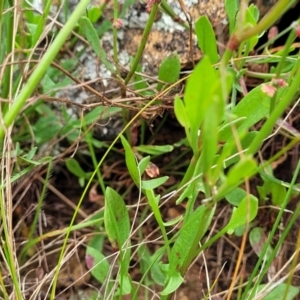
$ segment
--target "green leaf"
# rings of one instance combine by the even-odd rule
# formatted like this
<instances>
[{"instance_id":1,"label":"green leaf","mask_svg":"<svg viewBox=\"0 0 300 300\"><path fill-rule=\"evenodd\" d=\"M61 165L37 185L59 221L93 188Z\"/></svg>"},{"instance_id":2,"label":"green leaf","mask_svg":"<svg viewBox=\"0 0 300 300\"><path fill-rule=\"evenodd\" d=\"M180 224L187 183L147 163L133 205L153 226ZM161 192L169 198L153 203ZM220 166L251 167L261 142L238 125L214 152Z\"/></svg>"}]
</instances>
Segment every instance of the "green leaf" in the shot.
<instances>
[{"instance_id":1,"label":"green leaf","mask_svg":"<svg viewBox=\"0 0 300 300\"><path fill-rule=\"evenodd\" d=\"M150 161L150 156L148 156L143 158L142 158L140 162L138 163L138 167L141 175L143 174Z\"/></svg>"},{"instance_id":2,"label":"green leaf","mask_svg":"<svg viewBox=\"0 0 300 300\"><path fill-rule=\"evenodd\" d=\"M196 154L198 150L198 131L203 120L206 112L215 93L214 86L219 83L220 79L217 74L208 57L204 56L200 62L195 68L191 76L187 81L186 87L184 95L184 102L186 110L186 114L189 120L190 130L190 137L191 147Z\"/></svg>"},{"instance_id":3,"label":"green leaf","mask_svg":"<svg viewBox=\"0 0 300 300\"><path fill-rule=\"evenodd\" d=\"M218 193L218 197L222 197L224 196L235 187L240 184L242 180L251 176L255 173L257 169L257 165L254 159L250 156L244 156L240 161L231 168L226 179L220 187Z\"/></svg>"},{"instance_id":4,"label":"green leaf","mask_svg":"<svg viewBox=\"0 0 300 300\"><path fill-rule=\"evenodd\" d=\"M207 16L203 15L205 16L202 16L196 21L195 26L195 30L197 37L198 45L202 52L210 58L211 63L216 63L219 59L219 57L217 49L217 44L214 30Z\"/></svg>"},{"instance_id":5,"label":"green leaf","mask_svg":"<svg viewBox=\"0 0 300 300\"><path fill-rule=\"evenodd\" d=\"M238 126L238 130L248 130L252 126L264 118L269 114L270 106L270 97L263 92L261 85L252 90L233 108L231 112L233 116L237 119L241 119ZM227 141L232 135L230 127L226 126L220 133L220 139L223 141Z\"/></svg>"},{"instance_id":6,"label":"green leaf","mask_svg":"<svg viewBox=\"0 0 300 300\"><path fill-rule=\"evenodd\" d=\"M161 177L145 181L144 179L142 182L142 189L147 189L151 190L156 188L160 186L165 183L168 179L169 177L167 176L163 176L165 177Z\"/></svg>"},{"instance_id":7,"label":"green leaf","mask_svg":"<svg viewBox=\"0 0 300 300\"><path fill-rule=\"evenodd\" d=\"M225 5L226 13L228 18L229 24L229 31L231 35L235 27L236 16L239 8L239 1L235 0L225 0Z\"/></svg>"},{"instance_id":8,"label":"green leaf","mask_svg":"<svg viewBox=\"0 0 300 300\"><path fill-rule=\"evenodd\" d=\"M161 64L159 68L158 74L158 78L159 80L169 84L175 83L178 79L180 74L181 66L179 57L177 53L173 53L164 59ZM160 82L157 85L157 91L161 91L164 86L164 83Z\"/></svg>"},{"instance_id":9,"label":"green leaf","mask_svg":"<svg viewBox=\"0 0 300 300\"><path fill-rule=\"evenodd\" d=\"M177 290L180 285L184 282L184 280L180 273L180 272L176 271L178 272L174 272L167 285L161 293L161 295L168 295L172 293Z\"/></svg>"},{"instance_id":10,"label":"green leaf","mask_svg":"<svg viewBox=\"0 0 300 300\"><path fill-rule=\"evenodd\" d=\"M126 295L130 294L132 287L132 281L130 277L126 271L124 272L121 271L120 275L119 273L120 286L122 293L122 295ZM122 268L121 269L122 271Z\"/></svg>"},{"instance_id":11,"label":"green leaf","mask_svg":"<svg viewBox=\"0 0 300 300\"><path fill-rule=\"evenodd\" d=\"M88 246L87 247L85 259L87 267L87 268L91 270L91 273L96 280L101 283L104 283L107 279L108 273L109 275L110 266L105 256L98 250L92 247Z\"/></svg>"},{"instance_id":12,"label":"green leaf","mask_svg":"<svg viewBox=\"0 0 300 300\"><path fill-rule=\"evenodd\" d=\"M218 128L224 113L224 104L222 100L216 95L212 100L206 112L201 129L202 148L203 164L203 171L206 178L209 183L211 179L211 169L214 163L216 158L216 154L218 150L218 143L219 139Z\"/></svg>"},{"instance_id":13,"label":"green leaf","mask_svg":"<svg viewBox=\"0 0 300 300\"><path fill-rule=\"evenodd\" d=\"M179 222L183 220L183 216L181 215L177 216L179 217L175 217L175 218L163 223L164 226L166 227L170 226L174 226L174 225L179 223Z\"/></svg>"},{"instance_id":14,"label":"green leaf","mask_svg":"<svg viewBox=\"0 0 300 300\"><path fill-rule=\"evenodd\" d=\"M156 283L162 286L164 283L166 279L166 275L162 272L160 265L160 263L158 259L156 259L152 266L151 271L151 276L155 282ZM154 254L151 258L151 261L153 261Z\"/></svg>"},{"instance_id":15,"label":"green leaf","mask_svg":"<svg viewBox=\"0 0 300 300\"><path fill-rule=\"evenodd\" d=\"M126 165L131 176L134 182L138 188L140 188L141 180L141 175L137 166L137 160L133 152L131 147L126 139L122 136L121 135L121 140L124 148L125 150L125 157Z\"/></svg>"},{"instance_id":16,"label":"green leaf","mask_svg":"<svg viewBox=\"0 0 300 300\"><path fill-rule=\"evenodd\" d=\"M100 234L96 234L89 240L88 245L88 246L93 248L101 252L103 248L104 244L105 235ZM99 216L99 215L94 219L99 219L103 217L103 215ZM92 219L93 218L89 219L92 220Z\"/></svg>"},{"instance_id":17,"label":"green leaf","mask_svg":"<svg viewBox=\"0 0 300 300\"><path fill-rule=\"evenodd\" d=\"M152 155L159 155L167 153L173 151L174 147L171 145L164 145L160 146L156 145L139 145L141 146L136 146L135 149L139 152L146 153Z\"/></svg>"},{"instance_id":18,"label":"green leaf","mask_svg":"<svg viewBox=\"0 0 300 300\"><path fill-rule=\"evenodd\" d=\"M107 187L105 194L105 204L104 219L105 229L109 240L112 244L112 246L120 250L119 260L120 268L119 278L120 282L120 287L125 295L130 292L131 288L131 280L128 275L128 271L130 262L130 252L131 254L130 245L130 221L128 212L125 204L121 196L115 191L111 188Z\"/></svg>"},{"instance_id":19,"label":"green leaf","mask_svg":"<svg viewBox=\"0 0 300 300\"><path fill-rule=\"evenodd\" d=\"M171 255L169 271L169 279L178 271L182 271L187 268L189 264L192 260L195 254L198 247L199 242L206 232L210 224L215 211L215 206L211 207L212 206L201 205L191 214L180 230L177 238L171 251Z\"/></svg>"},{"instance_id":20,"label":"green leaf","mask_svg":"<svg viewBox=\"0 0 300 300\"><path fill-rule=\"evenodd\" d=\"M226 193L225 199L231 204L235 206L238 206L242 200L243 199L246 197L246 191L243 189L238 187L234 189L227 194Z\"/></svg>"},{"instance_id":21,"label":"green leaf","mask_svg":"<svg viewBox=\"0 0 300 300\"><path fill-rule=\"evenodd\" d=\"M259 227L256 227L252 229L249 234L249 240L252 247L257 256L260 257L262 251L265 246L267 239L267 237L265 233L264 234L264 229ZM271 257L272 257L273 248L270 246L269 245L265 253L264 261L266 261Z\"/></svg>"},{"instance_id":22,"label":"green leaf","mask_svg":"<svg viewBox=\"0 0 300 300\"><path fill-rule=\"evenodd\" d=\"M31 148L29 152L28 152L24 158L24 159L31 160L32 160L32 159L36 153L38 149L38 147L35 147Z\"/></svg>"},{"instance_id":23,"label":"green leaf","mask_svg":"<svg viewBox=\"0 0 300 300\"><path fill-rule=\"evenodd\" d=\"M278 285L274 283L275 288L270 291L269 292L269 288L268 289L267 295L263 298L259 297L259 299L268 300L293 300L299 293L299 288L291 285L288 285L284 283L282 283ZM270 287L270 285L262 284L257 287L256 286L255 294L258 294L261 290L267 286L267 287ZM250 289L249 294L253 291L251 290Z\"/></svg>"},{"instance_id":24,"label":"green leaf","mask_svg":"<svg viewBox=\"0 0 300 300\"><path fill-rule=\"evenodd\" d=\"M121 249L129 237L130 231L130 222L128 213L127 208L121 196L115 191L107 186L105 194L105 202L104 221L106 232L111 243L119 249Z\"/></svg>"},{"instance_id":25,"label":"green leaf","mask_svg":"<svg viewBox=\"0 0 300 300\"><path fill-rule=\"evenodd\" d=\"M179 97L178 95L175 96L174 105L174 112L177 119L181 126L185 128L186 130L190 128L189 120L184 103L183 102Z\"/></svg>"},{"instance_id":26,"label":"green leaf","mask_svg":"<svg viewBox=\"0 0 300 300\"><path fill-rule=\"evenodd\" d=\"M84 35L88 41L95 52L109 71L112 73L116 72L115 71L114 67L107 59L106 53L100 45L99 37L96 30L89 19L87 17L83 16L79 21L79 25Z\"/></svg>"},{"instance_id":27,"label":"green leaf","mask_svg":"<svg viewBox=\"0 0 300 300\"><path fill-rule=\"evenodd\" d=\"M81 167L77 160L73 158L71 158L66 161L66 163L67 169L73 174L79 178L84 178L88 179L90 177L90 173L89 172L85 172Z\"/></svg>"},{"instance_id":28,"label":"green leaf","mask_svg":"<svg viewBox=\"0 0 300 300\"><path fill-rule=\"evenodd\" d=\"M89 20L93 23L97 22L100 18L102 15L102 11L99 7L95 7L95 6L93 7L87 11L87 15Z\"/></svg>"},{"instance_id":29,"label":"green leaf","mask_svg":"<svg viewBox=\"0 0 300 300\"><path fill-rule=\"evenodd\" d=\"M272 203L277 206L279 206L283 203L287 193L286 188L282 185L277 183L273 183L272 186L271 192L272 196Z\"/></svg>"},{"instance_id":30,"label":"green leaf","mask_svg":"<svg viewBox=\"0 0 300 300\"><path fill-rule=\"evenodd\" d=\"M238 207L233 209L233 212L230 220L226 227L227 232L230 234L238 227L246 224L249 223L256 217L258 209L258 199L252 195L246 195L246 196L240 203Z\"/></svg>"}]
</instances>

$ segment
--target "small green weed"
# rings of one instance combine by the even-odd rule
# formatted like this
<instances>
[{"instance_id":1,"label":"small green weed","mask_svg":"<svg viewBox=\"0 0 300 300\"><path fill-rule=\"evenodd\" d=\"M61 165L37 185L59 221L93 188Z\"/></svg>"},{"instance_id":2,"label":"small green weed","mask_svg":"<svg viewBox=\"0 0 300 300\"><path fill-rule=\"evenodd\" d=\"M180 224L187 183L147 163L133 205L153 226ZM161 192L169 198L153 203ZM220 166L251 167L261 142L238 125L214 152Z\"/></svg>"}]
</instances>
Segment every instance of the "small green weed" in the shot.
<instances>
[{"instance_id":1,"label":"small green weed","mask_svg":"<svg viewBox=\"0 0 300 300\"><path fill-rule=\"evenodd\" d=\"M114 0L112 21L100 21L108 3L86 9L90 1L82 0L71 15L64 6L66 23L59 29L49 26L51 1L45 1L43 13L36 13L28 1L21 4L22 22L8 0L0 3L1 65L1 118L0 129L1 163L0 204L2 261L0 273L1 296L5 299L24 299L25 295L19 269L31 255L38 261L37 249L46 239L64 235L59 244L59 255L55 269L49 272L49 300L57 297L59 274L69 245L74 246L70 233L92 227L92 237L85 243L85 263L92 276L100 284L87 299L122 299L126 294L137 300L143 294L144 298L171 299L180 288L189 269L196 259L226 235L241 237L237 259L234 265L230 284L222 295L228 299L294 299L299 293L299 288L292 281L297 265L299 243L295 243L289 271L277 270L276 260L299 215L300 206L295 207L284 229L280 225L292 196L298 195L299 189L296 183L299 175L300 164L299 159L289 182L281 181L274 175L272 164L299 143L299 133L281 119L299 95L300 77L300 65L299 54L294 54L294 41L299 34L300 20L296 21L289 28L285 46L270 54L271 41L267 42L261 55L253 55L262 34L296 1L279 0L270 12L260 21L257 6L237 5L237 1L225 0L230 37L223 55L219 52L214 30L208 18L204 15L196 21L194 30L203 56L187 77L181 78L181 65L178 53L172 53L164 59L158 68L157 78L145 80L140 60L159 9L175 17L166 1L147 1L151 11L136 55L130 58L130 66L123 80L117 43L117 23L135 1L127 0L122 7ZM57 91L67 87L71 82L80 83L74 74L79 59L75 56L62 61L59 67L55 61L64 45L73 46L79 39L85 39L98 59L121 85L120 95L125 97L128 86L139 96L136 106L131 107L129 99L122 97L124 101L110 100L89 85L87 89L95 93L103 102L95 106L77 104L83 113L74 117L64 106L59 113L43 99L55 97ZM61 158L65 158L65 168L74 175L84 189L67 227L42 234L37 229L53 165ZM165 95L171 95L176 119L184 130L185 137L176 143L148 144L143 123L140 142L132 143L131 126L140 116L165 105L163 100ZM13 185L46 165L46 175L26 240L16 248L15 233L12 220L14 208ZM112 150L123 154L130 181L125 191L111 187L103 180L102 168ZM111 144L97 140L93 135L94 125L99 119L107 119L121 112L125 126ZM93 182L99 183L104 199L104 208L77 224L77 216L85 197ZM183 151L181 172L167 174L181 177L164 193L170 176L159 175L159 168L153 163L154 159L169 155L179 149ZM278 125L289 139L275 154L262 157L261 149ZM246 244L250 245L259 259L249 274L241 277ZM260 208L271 205L277 209L270 229L259 224ZM83 143L89 155L94 170L85 171L75 154ZM112 29L113 57L109 57L99 42L99 36ZM176 207L185 208L181 214L167 220L163 208L173 202ZM228 207L228 219L214 231L218 212L222 206ZM248 70L248 63L272 65L268 74ZM244 77L255 77L263 80L248 92ZM37 58L36 52L50 35L53 39ZM128 205L126 196L131 190L136 191L134 205ZM155 225L155 235L144 233L150 219ZM206 300L212 296L213 286L209 286L201 297ZM139 271L139 280L132 277L132 270L137 264ZM62 150L59 141L67 141L70 146L68 151ZM184 92L173 95L180 83L184 84ZM250 180L255 177L261 181L252 188ZM107 149L98 162L98 149ZM169 171L178 160L165 167ZM115 149L118 140L122 149ZM130 112L132 108L136 112L132 118ZM113 252L108 255L107 244Z\"/></svg>"}]
</instances>

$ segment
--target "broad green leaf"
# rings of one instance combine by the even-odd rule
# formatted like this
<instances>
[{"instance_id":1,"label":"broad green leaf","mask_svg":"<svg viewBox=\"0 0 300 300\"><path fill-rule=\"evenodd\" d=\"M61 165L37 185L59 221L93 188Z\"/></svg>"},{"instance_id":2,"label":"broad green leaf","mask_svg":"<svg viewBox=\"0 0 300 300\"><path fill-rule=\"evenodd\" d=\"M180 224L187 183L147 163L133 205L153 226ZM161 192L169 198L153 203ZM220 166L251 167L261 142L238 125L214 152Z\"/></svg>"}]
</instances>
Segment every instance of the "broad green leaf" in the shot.
<instances>
[{"instance_id":1,"label":"broad green leaf","mask_svg":"<svg viewBox=\"0 0 300 300\"><path fill-rule=\"evenodd\" d=\"M193 71L192 74L187 81L186 87L184 95L184 102L186 109L187 116L190 122L190 126L198 132L198 130L203 119L207 108L209 106L212 96L212 90L214 85L218 79L216 72L214 68L211 64L210 59L205 55L197 65Z\"/></svg>"},{"instance_id":2,"label":"broad green leaf","mask_svg":"<svg viewBox=\"0 0 300 300\"><path fill-rule=\"evenodd\" d=\"M62 125L58 117L59 116L56 116L51 113L51 114L45 116L41 116L37 122L32 126L32 129L34 133L35 138L35 142L38 144L42 144L47 142L54 138L56 138L58 134L61 130L62 129Z\"/></svg>"},{"instance_id":3,"label":"broad green leaf","mask_svg":"<svg viewBox=\"0 0 300 300\"><path fill-rule=\"evenodd\" d=\"M262 251L265 246L267 239L267 237L264 231L265 231L265 229L258 227L256 227L252 229L249 234L249 240L252 247L254 251L258 257L260 256ZM265 255L264 259L265 261L269 259L272 255L273 249L271 246L268 246L266 253L265 251Z\"/></svg>"},{"instance_id":4,"label":"broad green leaf","mask_svg":"<svg viewBox=\"0 0 300 300\"><path fill-rule=\"evenodd\" d=\"M161 263L157 260L153 263L153 265L151 269L151 276L155 282L156 283L162 286L164 283L166 279L166 276L162 271L159 264ZM151 260L153 260L152 257Z\"/></svg>"},{"instance_id":5,"label":"broad green leaf","mask_svg":"<svg viewBox=\"0 0 300 300\"><path fill-rule=\"evenodd\" d=\"M81 30L95 52L109 71L112 73L116 72L115 71L113 66L107 59L106 53L105 53L104 49L100 46L100 42L99 37L96 30L89 19L87 17L83 16L79 21L79 23Z\"/></svg>"},{"instance_id":6,"label":"broad green leaf","mask_svg":"<svg viewBox=\"0 0 300 300\"><path fill-rule=\"evenodd\" d=\"M274 289L271 289L273 290L267 292L267 295L262 298L260 296L259 299L268 300L291 300L296 299L296 297L299 293L299 288L291 285L288 285L284 283L277 285L275 281L274 285ZM252 293L259 294L260 291L267 286L271 286L270 285L262 284L255 289L255 291L250 290L248 294Z\"/></svg>"},{"instance_id":7,"label":"broad green leaf","mask_svg":"<svg viewBox=\"0 0 300 300\"><path fill-rule=\"evenodd\" d=\"M175 226L174 225L179 223L179 222L183 220L183 215L178 215L180 216L176 217L175 218L163 223L165 227L171 226Z\"/></svg>"},{"instance_id":8,"label":"broad green leaf","mask_svg":"<svg viewBox=\"0 0 300 300\"><path fill-rule=\"evenodd\" d=\"M216 63L219 59L219 57L217 49L217 44L214 30L207 16L203 15L196 21L195 26L195 30L197 37L198 45L202 52L210 58L211 63Z\"/></svg>"},{"instance_id":9,"label":"broad green leaf","mask_svg":"<svg viewBox=\"0 0 300 300\"><path fill-rule=\"evenodd\" d=\"M211 169L215 161L217 152L219 147L218 146L219 135L218 134L218 127L221 121L223 114L224 108L223 101L216 95L212 100L206 112L201 129L202 150L203 162L203 171L209 183L211 179Z\"/></svg>"},{"instance_id":10,"label":"broad green leaf","mask_svg":"<svg viewBox=\"0 0 300 300\"><path fill-rule=\"evenodd\" d=\"M119 259L120 271L119 275L120 285L123 293L126 294L130 292L131 288L131 280L128 276L128 272L130 261L130 238L129 240L130 232L130 221L128 212L125 204L121 196L115 191L111 188L107 187L105 194L105 203L104 220L105 228L108 238L112 245L114 247L120 250Z\"/></svg>"},{"instance_id":11,"label":"broad green leaf","mask_svg":"<svg viewBox=\"0 0 300 300\"><path fill-rule=\"evenodd\" d=\"M174 147L171 145L161 145L163 146L155 145L139 145L141 146L136 146L135 149L139 152L146 153L152 155L159 155L167 153L173 151Z\"/></svg>"},{"instance_id":12,"label":"broad green leaf","mask_svg":"<svg viewBox=\"0 0 300 300\"><path fill-rule=\"evenodd\" d=\"M106 232L111 243L120 249L123 247L124 243L128 240L130 232L130 222L128 213L127 208L121 196L115 191L107 186L105 194L105 203L104 220Z\"/></svg>"},{"instance_id":13,"label":"broad green leaf","mask_svg":"<svg viewBox=\"0 0 300 300\"><path fill-rule=\"evenodd\" d=\"M161 64L159 68L158 75L158 79L168 84L170 84L175 83L178 79L180 74L181 66L180 60L178 54L174 53L164 59ZM157 91L161 91L165 84L161 82L158 82L157 87Z\"/></svg>"},{"instance_id":14,"label":"broad green leaf","mask_svg":"<svg viewBox=\"0 0 300 300\"><path fill-rule=\"evenodd\" d=\"M256 5L252 4L251 4L246 11L245 20L245 22L254 26L255 25L256 25L259 19L260 12L258 7Z\"/></svg>"},{"instance_id":15,"label":"broad green leaf","mask_svg":"<svg viewBox=\"0 0 300 300\"><path fill-rule=\"evenodd\" d=\"M138 164L138 168L140 172L141 176L143 174L150 161L150 156L149 156L142 158L140 162Z\"/></svg>"},{"instance_id":16,"label":"broad green leaf","mask_svg":"<svg viewBox=\"0 0 300 300\"><path fill-rule=\"evenodd\" d=\"M219 189L217 198L222 197L224 197L230 191L235 187L240 184L242 180L251 176L255 173L257 169L257 165L254 159L250 156L243 156L240 161L232 167L228 173L228 175L224 182L220 187Z\"/></svg>"},{"instance_id":17,"label":"broad green leaf","mask_svg":"<svg viewBox=\"0 0 300 300\"><path fill-rule=\"evenodd\" d=\"M191 214L180 230L177 238L171 251L171 255L169 271L168 278L171 278L178 271L184 271L192 260L200 241L206 232L211 222L215 210L215 206L211 207L212 206L201 205Z\"/></svg>"},{"instance_id":18,"label":"broad green leaf","mask_svg":"<svg viewBox=\"0 0 300 300\"><path fill-rule=\"evenodd\" d=\"M186 114L189 120L190 130L190 138L189 138L194 154L197 155L198 151L198 137L200 125L203 121L204 117L211 102L217 91L214 88L220 80L214 68L211 64L210 59L205 55L200 62L195 68L191 76L187 81L186 87L184 95L184 102L186 109Z\"/></svg>"},{"instance_id":19,"label":"broad green leaf","mask_svg":"<svg viewBox=\"0 0 300 300\"><path fill-rule=\"evenodd\" d=\"M238 206L242 200L243 199L246 197L246 191L243 189L238 187L234 189L227 194L226 193L225 199L231 204L235 206Z\"/></svg>"},{"instance_id":20,"label":"broad green leaf","mask_svg":"<svg viewBox=\"0 0 300 300\"><path fill-rule=\"evenodd\" d=\"M270 106L270 97L263 92L261 85L252 90L233 108L231 112L237 119L241 119L240 125L237 125L238 130L246 129L247 130L252 126L264 118L269 114ZM226 126L223 130L220 131L220 139L223 141L227 141L232 135L230 127Z\"/></svg>"},{"instance_id":21,"label":"broad green leaf","mask_svg":"<svg viewBox=\"0 0 300 300\"><path fill-rule=\"evenodd\" d=\"M96 234L90 239L88 243L88 247L91 247L99 251L102 251L104 244L105 235L95 232ZM101 216L98 215L96 219L98 219L102 218L102 214ZM92 220L92 218L89 219Z\"/></svg>"},{"instance_id":22,"label":"broad green leaf","mask_svg":"<svg viewBox=\"0 0 300 300\"><path fill-rule=\"evenodd\" d=\"M230 234L238 227L246 224L249 223L256 217L258 209L258 199L252 195L246 195L246 197L242 200L237 208L233 208L233 212L230 220L226 227L227 232Z\"/></svg>"},{"instance_id":23,"label":"broad green leaf","mask_svg":"<svg viewBox=\"0 0 300 300\"><path fill-rule=\"evenodd\" d=\"M29 45L27 46L32 48L35 47L44 31L45 25L48 18L49 11L52 6L52 0L48 0L43 2L43 14L29 13L25 15L28 17L28 21L26 24L31 34L31 43L30 47ZM28 9L28 8L24 11L28 11L32 9L33 8ZM25 7L27 6L26 4Z\"/></svg>"},{"instance_id":24,"label":"broad green leaf","mask_svg":"<svg viewBox=\"0 0 300 300\"><path fill-rule=\"evenodd\" d=\"M277 183L273 183L272 186L271 192L272 196L272 203L277 206L279 206L283 203L287 193L286 188L282 185Z\"/></svg>"},{"instance_id":25,"label":"broad green leaf","mask_svg":"<svg viewBox=\"0 0 300 300\"><path fill-rule=\"evenodd\" d=\"M181 126L185 128L186 130L189 129L190 125L189 123L189 119L187 115L185 106L183 102L179 97L178 95L175 96L174 105L174 112L177 119Z\"/></svg>"},{"instance_id":26,"label":"broad green leaf","mask_svg":"<svg viewBox=\"0 0 300 300\"><path fill-rule=\"evenodd\" d=\"M245 16L244 23L245 21L244 27L246 28L248 27L252 27L256 25L259 18L259 10L254 4L250 5L246 11ZM253 50L257 43L259 39L259 37L258 35L254 35L246 41L245 53L246 55L252 50Z\"/></svg>"},{"instance_id":27,"label":"broad green leaf","mask_svg":"<svg viewBox=\"0 0 300 300\"><path fill-rule=\"evenodd\" d=\"M184 282L184 278L181 276L180 272L177 271L172 274L172 276L168 282L166 287L164 289L160 294L163 295L168 295L172 293L177 290L180 285Z\"/></svg>"},{"instance_id":28,"label":"broad green leaf","mask_svg":"<svg viewBox=\"0 0 300 300\"><path fill-rule=\"evenodd\" d=\"M149 180L143 180L142 183L142 189L151 189L151 190L156 188L160 186L165 183L168 179L169 177L167 176L163 176L165 177L161 177Z\"/></svg>"},{"instance_id":29,"label":"broad green leaf","mask_svg":"<svg viewBox=\"0 0 300 300\"><path fill-rule=\"evenodd\" d=\"M97 22L100 18L102 14L102 10L98 7L95 6L90 9L88 9L87 14L89 20L93 23Z\"/></svg>"},{"instance_id":30,"label":"broad green leaf","mask_svg":"<svg viewBox=\"0 0 300 300\"><path fill-rule=\"evenodd\" d=\"M98 250L92 247L88 246L87 247L85 259L86 263L88 269L91 270L91 273L96 280L100 283L104 283L107 279L108 273L109 275L110 266L105 256Z\"/></svg>"},{"instance_id":31,"label":"broad green leaf","mask_svg":"<svg viewBox=\"0 0 300 300\"><path fill-rule=\"evenodd\" d=\"M237 0L225 0L225 5L226 13L228 18L229 24L229 31L231 35L235 27L236 16L239 8L239 1Z\"/></svg>"},{"instance_id":32,"label":"broad green leaf","mask_svg":"<svg viewBox=\"0 0 300 300\"><path fill-rule=\"evenodd\" d=\"M122 295L126 295L130 294L132 287L132 281L129 275L128 276L128 271L122 272L121 270L121 273L119 275L120 286L122 293ZM121 268L122 270L122 267Z\"/></svg>"},{"instance_id":33,"label":"broad green leaf","mask_svg":"<svg viewBox=\"0 0 300 300\"><path fill-rule=\"evenodd\" d=\"M140 187L141 179L141 175L137 166L137 160L133 152L131 147L126 139L122 136L121 135L121 140L124 148L125 150L125 158L127 167L130 174L134 182L139 189Z\"/></svg>"},{"instance_id":34,"label":"broad green leaf","mask_svg":"<svg viewBox=\"0 0 300 300\"><path fill-rule=\"evenodd\" d=\"M76 176L80 178L86 178L86 179L90 177L90 172L85 172L81 167L77 160L73 158L71 158L66 161L66 163L67 169Z\"/></svg>"}]
</instances>

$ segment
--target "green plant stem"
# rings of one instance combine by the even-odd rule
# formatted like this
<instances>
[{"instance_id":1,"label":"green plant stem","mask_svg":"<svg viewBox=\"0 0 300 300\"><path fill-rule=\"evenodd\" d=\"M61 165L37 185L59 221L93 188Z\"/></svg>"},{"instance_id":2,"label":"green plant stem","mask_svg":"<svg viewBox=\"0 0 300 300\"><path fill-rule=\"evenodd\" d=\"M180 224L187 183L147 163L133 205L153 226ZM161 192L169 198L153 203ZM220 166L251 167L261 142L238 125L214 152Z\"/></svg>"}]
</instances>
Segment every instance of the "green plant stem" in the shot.
<instances>
[{"instance_id":1,"label":"green plant stem","mask_svg":"<svg viewBox=\"0 0 300 300\"><path fill-rule=\"evenodd\" d=\"M284 50L283 50L281 58L276 68L275 74L275 78L279 78L283 76L282 72L281 74L283 68L286 63L286 59L290 51L290 47L295 39L296 38L296 34L294 30L292 30L289 35L287 40L285 44ZM270 104L270 113L271 115L276 105L276 101L277 97L276 96L277 92L272 98ZM290 78L293 78L293 76L290 76Z\"/></svg>"},{"instance_id":2,"label":"green plant stem","mask_svg":"<svg viewBox=\"0 0 300 300\"><path fill-rule=\"evenodd\" d=\"M269 40L258 48L256 50L259 54L261 51L261 50L265 49L264 51L264 55L265 54L269 52L268 48L269 46L274 44L275 41L284 36L290 31L292 27L290 26L288 26L288 27L281 31L273 38Z\"/></svg>"},{"instance_id":3,"label":"green plant stem","mask_svg":"<svg viewBox=\"0 0 300 300\"><path fill-rule=\"evenodd\" d=\"M296 33L295 30L292 30L289 35L284 47L281 58L276 68L275 72L275 76L276 78L280 78L282 75L282 68L283 70L285 63L286 65L286 59L290 51L290 48L294 41L296 37Z\"/></svg>"},{"instance_id":4,"label":"green plant stem","mask_svg":"<svg viewBox=\"0 0 300 300\"><path fill-rule=\"evenodd\" d=\"M8 300L9 298L9 297L6 290L5 285L2 274L0 271L0 283L1 291L3 294L3 296L4 300Z\"/></svg>"},{"instance_id":5,"label":"green plant stem","mask_svg":"<svg viewBox=\"0 0 300 300\"><path fill-rule=\"evenodd\" d=\"M248 77L260 79L266 80L270 80L274 78L275 77L275 73L267 73L269 74L265 73L255 72L247 70L245 74ZM282 73L281 76L283 77L285 77L289 74L287 73Z\"/></svg>"},{"instance_id":6,"label":"green plant stem","mask_svg":"<svg viewBox=\"0 0 300 300\"><path fill-rule=\"evenodd\" d=\"M257 25L244 31L244 30L236 32L236 37L239 43L248 39L256 35L258 35L269 28L283 15L285 11L295 3L296 3L296 0L279 0L265 16Z\"/></svg>"},{"instance_id":7,"label":"green plant stem","mask_svg":"<svg viewBox=\"0 0 300 300\"><path fill-rule=\"evenodd\" d=\"M20 287L19 277L16 270L14 251L14 247L13 243L10 242L13 238L10 233L9 227L8 223L12 221L7 219L6 213L7 209L7 204L2 196L3 194L2 190L0 190L0 207L1 221L4 235L4 239L3 241L1 237L1 244L0 244L5 254L7 268L9 269L9 274L11 277L14 289L14 294L15 299L22 300L22 295Z\"/></svg>"},{"instance_id":8,"label":"green plant stem","mask_svg":"<svg viewBox=\"0 0 300 300\"><path fill-rule=\"evenodd\" d=\"M285 110L289 105L292 101L297 93L300 85L300 70L299 67L290 86L287 90L286 94L283 97L276 105L272 113L264 124L259 132L250 145L246 152L246 154L254 155L259 149L261 145L263 140L268 136L279 117L283 114Z\"/></svg>"},{"instance_id":9,"label":"green plant stem","mask_svg":"<svg viewBox=\"0 0 300 300\"><path fill-rule=\"evenodd\" d=\"M135 72L142 56L145 46L147 41L153 24L155 19L155 17L158 11L159 5L159 3L155 3L152 7L151 14L150 12L149 18L145 27L140 45L134 59L133 63L129 72L126 78L125 79L125 85L127 85Z\"/></svg>"},{"instance_id":10,"label":"green plant stem","mask_svg":"<svg viewBox=\"0 0 300 300\"><path fill-rule=\"evenodd\" d=\"M22 89L20 93L14 101L11 107L4 116L3 121L0 126L0 140L2 140L4 136L7 127L11 125L23 107L26 101L31 95L39 83L46 71L65 42L80 18L84 14L85 10L90 2L90 0L81 0L63 28L62 28L53 42L49 47L30 77L25 85Z\"/></svg>"},{"instance_id":11,"label":"green plant stem","mask_svg":"<svg viewBox=\"0 0 300 300\"><path fill-rule=\"evenodd\" d=\"M285 63L286 65L286 59L290 51L290 48L292 44L296 37L296 35L295 30L292 30L289 35L287 41L286 39L284 50L283 50L281 58L276 68L276 72L275 70L276 76L274 77L279 78L282 76L282 68L283 70Z\"/></svg>"}]
</instances>

